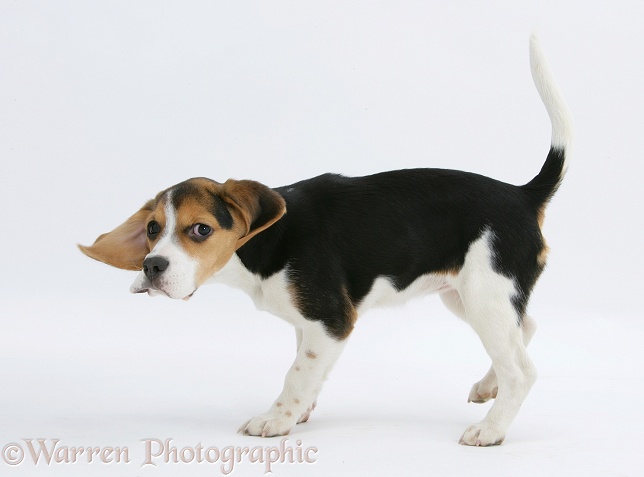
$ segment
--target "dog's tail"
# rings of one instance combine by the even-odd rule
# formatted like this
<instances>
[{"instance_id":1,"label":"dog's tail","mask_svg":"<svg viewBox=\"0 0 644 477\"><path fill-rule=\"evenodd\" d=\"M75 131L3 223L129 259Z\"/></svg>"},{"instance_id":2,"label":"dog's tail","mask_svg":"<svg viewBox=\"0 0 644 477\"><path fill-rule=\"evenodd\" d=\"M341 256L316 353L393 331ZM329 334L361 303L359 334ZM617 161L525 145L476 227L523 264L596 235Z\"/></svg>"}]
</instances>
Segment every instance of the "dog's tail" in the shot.
<instances>
[{"instance_id":1,"label":"dog's tail","mask_svg":"<svg viewBox=\"0 0 644 477\"><path fill-rule=\"evenodd\" d=\"M563 96L558 87L536 36L532 35L530 42L530 56L532 77L538 92L545 106L551 121L552 131L551 146L545 162L539 174L526 184L522 188L532 196L540 209L551 199L560 185L567 169L567 161L573 137L573 128L571 114Z\"/></svg>"}]
</instances>

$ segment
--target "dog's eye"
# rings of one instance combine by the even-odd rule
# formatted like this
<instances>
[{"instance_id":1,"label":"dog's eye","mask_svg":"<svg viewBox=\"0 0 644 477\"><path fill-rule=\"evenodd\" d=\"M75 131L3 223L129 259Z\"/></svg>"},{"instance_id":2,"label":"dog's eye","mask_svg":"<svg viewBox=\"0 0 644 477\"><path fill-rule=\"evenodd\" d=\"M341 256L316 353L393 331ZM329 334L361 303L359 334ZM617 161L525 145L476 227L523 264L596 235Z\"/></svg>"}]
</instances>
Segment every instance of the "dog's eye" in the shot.
<instances>
[{"instance_id":1,"label":"dog's eye","mask_svg":"<svg viewBox=\"0 0 644 477\"><path fill-rule=\"evenodd\" d=\"M150 238L154 238L160 232L161 228L159 224L155 221L152 221L148 224L147 229L147 233Z\"/></svg>"},{"instance_id":2,"label":"dog's eye","mask_svg":"<svg viewBox=\"0 0 644 477\"><path fill-rule=\"evenodd\" d=\"M212 229L210 226L203 224L197 224L193 227L192 231L195 236L199 238L204 238L208 236L212 233Z\"/></svg>"}]
</instances>

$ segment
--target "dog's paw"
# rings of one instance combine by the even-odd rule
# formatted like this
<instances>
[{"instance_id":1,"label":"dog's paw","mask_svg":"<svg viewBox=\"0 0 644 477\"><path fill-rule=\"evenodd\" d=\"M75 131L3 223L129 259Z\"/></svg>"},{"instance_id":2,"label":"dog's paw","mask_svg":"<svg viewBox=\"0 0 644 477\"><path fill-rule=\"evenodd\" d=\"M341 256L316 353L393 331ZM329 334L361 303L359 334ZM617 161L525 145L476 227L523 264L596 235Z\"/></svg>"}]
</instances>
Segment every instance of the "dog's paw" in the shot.
<instances>
[{"instance_id":1,"label":"dog's paw","mask_svg":"<svg viewBox=\"0 0 644 477\"><path fill-rule=\"evenodd\" d=\"M273 410L250 419L239 428L238 432L242 434L254 436L264 437L283 436L288 434L297 421L297 418L294 418L291 411L273 411Z\"/></svg>"},{"instance_id":2,"label":"dog's paw","mask_svg":"<svg viewBox=\"0 0 644 477\"><path fill-rule=\"evenodd\" d=\"M498 390L498 386L496 380L489 380L484 378L484 379L474 384L472 387L468 397L468 402L481 403L487 402L488 400L496 398Z\"/></svg>"},{"instance_id":3,"label":"dog's paw","mask_svg":"<svg viewBox=\"0 0 644 477\"><path fill-rule=\"evenodd\" d=\"M461 445L478 446L485 446L500 445L503 441L505 437L504 433L483 423L479 423L471 426L465 431L459 442Z\"/></svg>"}]
</instances>

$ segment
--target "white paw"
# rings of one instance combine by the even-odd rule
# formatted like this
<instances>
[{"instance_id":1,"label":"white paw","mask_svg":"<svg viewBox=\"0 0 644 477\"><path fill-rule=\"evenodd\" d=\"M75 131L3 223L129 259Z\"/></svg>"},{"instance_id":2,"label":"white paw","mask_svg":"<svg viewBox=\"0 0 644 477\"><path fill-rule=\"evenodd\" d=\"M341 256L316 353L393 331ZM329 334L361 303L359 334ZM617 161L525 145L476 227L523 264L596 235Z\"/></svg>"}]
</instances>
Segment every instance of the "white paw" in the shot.
<instances>
[{"instance_id":1,"label":"white paw","mask_svg":"<svg viewBox=\"0 0 644 477\"><path fill-rule=\"evenodd\" d=\"M498 390L496 379L492 380L483 378L484 379L474 384L472 387L468 397L468 402L483 403L491 399L496 398Z\"/></svg>"},{"instance_id":2,"label":"white paw","mask_svg":"<svg viewBox=\"0 0 644 477\"><path fill-rule=\"evenodd\" d=\"M459 442L461 445L478 446L487 446L498 445L502 443L505 437L504 432L489 426L482 423L475 424L469 427L464 433Z\"/></svg>"},{"instance_id":3,"label":"white paw","mask_svg":"<svg viewBox=\"0 0 644 477\"><path fill-rule=\"evenodd\" d=\"M239 428L238 432L247 435L265 437L281 436L286 435L290 432L291 428L296 424L297 418L294 418L291 411L273 411L273 410L250 419Z\"/></svg>"},{"instance_id":4,"label":"white paw","mask_svg":"<svg viewBox=\"0 0 644 477\"><path fill-rule=\"evenodd\" d=\"M257 416L246 422L240 427L238 432L250 436L270 437L277 436L284 436L288 434L293 426L299 422L303 422L302 418L306 417L308 420L308 415L312 409L311 408L303 415L301 410L285 406L281 402L277 402L273 407L264 413Z\"/></svg>"}]
</instances>

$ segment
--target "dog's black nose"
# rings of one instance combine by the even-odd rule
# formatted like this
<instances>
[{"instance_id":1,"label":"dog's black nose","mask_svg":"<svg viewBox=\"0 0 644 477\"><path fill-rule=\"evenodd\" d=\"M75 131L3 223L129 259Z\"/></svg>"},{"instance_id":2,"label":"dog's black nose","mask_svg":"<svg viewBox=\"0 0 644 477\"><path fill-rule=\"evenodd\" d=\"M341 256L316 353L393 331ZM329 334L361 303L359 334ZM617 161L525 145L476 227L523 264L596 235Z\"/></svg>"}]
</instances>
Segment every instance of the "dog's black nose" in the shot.
<instances>
[{"instance_id":1,"label":"dog's black nose","mask_svg":"<svg viewBox=\"0 0 644 477\"><path fill-rule=\"evenodd\" d=\"M164 271L166 270L169 264L168 260L160 256L147 257L143 262L143 270L147 278L151 281L153 280Z\"/></svg>"}]
</instances>

